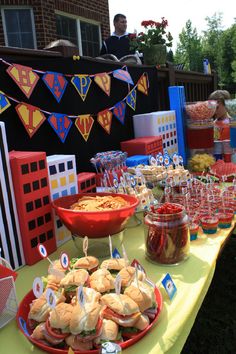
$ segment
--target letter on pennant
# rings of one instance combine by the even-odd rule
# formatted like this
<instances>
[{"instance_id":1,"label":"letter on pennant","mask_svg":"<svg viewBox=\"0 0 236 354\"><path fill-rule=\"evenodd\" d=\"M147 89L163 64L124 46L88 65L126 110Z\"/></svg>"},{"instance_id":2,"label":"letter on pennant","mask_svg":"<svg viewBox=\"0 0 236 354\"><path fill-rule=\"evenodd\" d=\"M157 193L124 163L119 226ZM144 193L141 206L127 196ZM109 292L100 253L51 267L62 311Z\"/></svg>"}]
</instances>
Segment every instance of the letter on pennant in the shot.
<instances>
[{"instance_id":1,"label":"letter on pennant","mask_svg":"<svg viewBox=\"0 0 236 354\"><path fill-rule=\"evenodd\" d=\"M95 74L94 80L99 87L109 96L110 96L111 79L109 74L105 73Z\"/></svg>"},{"instance_id":2,"label":"letter on pennant","mask_svg":"<svg viewBox=\"0 0 236 354\"><path fill-rule=\"evenodd\" d=\"M90 87L92 81L91 78L87 75L75 75L72 79L71 81L74 86L78 92L83 101L85 101L86 97Z\"/></svg>"},{"instance_id":3,"label":"letter on pennant","mask_svg":"<svg viewBox=\"0 0 236 354\"><path fill-rule=\"evenodd\" d=\"M4 112L2 111L4 111L11 105L8 99L2 91L0 91L0 114Z\"/></svg>"},{"instance_id":4,"label":"letter on pennant","mask_svg":"<svg viewBox=\"0 0 236 354\"><path fill-rule=\"evenodd\" d=\"M52 93L59 103L63 95L67 85L67 81L63 75L59 73L53 72L46 72L43 76L42 78L44 82L48 88Z\"/></svg>"},{"instance_id":5,"label":"letter on pennant","mask_svg":"<svg viewBox=\"0 0 236 354\"><path fill-rule=\"evenodd\" d=\"M107 133L110 134L112 119L112 112L109 110L105 110L98 113L97 120L98 122Z\"/></svg>"},{"instance_id":6,"label":"letter on pennant","mask_svg":"<svg viewBox=\"0 0 236 354\"><path fill-rule=\"evenodd\" d=\"M125 116L126 106L125 102L121 101L119 102L114 106L113 113L118 120L123 124L124 124Z\"/></svg>"},{"instance_id":7,"label":"letter on pennant","mask_svg":"<svg viewBox=\"0 0 236 354\"><path fill-rule=\"evenodd\" d=\"M26 96L28 98L30 97L39 79L39 77L36 73L32 71L32 68L24 66L18 64L14 64L10 66L9 66L7 70L7 72L19 87Z\"/></svg>"},{"instance_id":8,"label":"letter on pennant","mask_svg":"<svg viewBox=\"0 0 236 354\"><path fill-rule=\"evenodd\" d=\"M48 119L49 123L56 133L62 142L64 143L72 124L72 122L66 115L58 113L52 113L49 117Z\"/></svg>"},{"instance_id":9,"label":"letter on pennant","mask_svg":"<svg viewBox=\"0 0 236 354\"><path fill-rule=\"evenodd\" d=\"M87 142L88 139L93 125L94 123L94 119L89 115L91 114L84 114L86 115L81 115L76 119L75 124L77 128L86 142Z\"/></svg>"},{"instance_id":10,"label":"letter on pennant","mask_svg":"<svg viewBox=\"0 0 236 354\"><path fill-rule=\"evenodd\" d=\"M126 103L135 111L136 107L136 91L134 88L133 91L132 89L126 99Z\"/></svg>"},{"instance_id":11,"label":"letter on pennant","mask_svg":"<svg viewBox=\"0 0 236 354\"><path fill-rule=\"evenodd\" d=\"M18 115L22 122L26 130L30 137L32 137L46 119L44 115L37 107L23 103L19 103L15 108L18 114Z\"/></svg>"},{"instance_id":12,"label":"letter on pennant","mask_svg":"<svg viewBox=\"0 0 236 354\"><path fill-rule=\"evenodd\" d=\"M134 84L132 79L128 71L120 69L116 69L118 70L113 71L113 77L120 80L128 83L133 85Z\"/></svg>"},{"instance_id":13,"label":"letter on pennant","mask_svg":"<svg viewBox=\"0 0 236 354\"><path fill-rule=\"evenodd\" d=\"M148 81L147 74L143 73L145 74L142 74L142 75L138 81L137 85L137 89L141 92L146 95L148 95Z\"/></svg>"}]
</instances>

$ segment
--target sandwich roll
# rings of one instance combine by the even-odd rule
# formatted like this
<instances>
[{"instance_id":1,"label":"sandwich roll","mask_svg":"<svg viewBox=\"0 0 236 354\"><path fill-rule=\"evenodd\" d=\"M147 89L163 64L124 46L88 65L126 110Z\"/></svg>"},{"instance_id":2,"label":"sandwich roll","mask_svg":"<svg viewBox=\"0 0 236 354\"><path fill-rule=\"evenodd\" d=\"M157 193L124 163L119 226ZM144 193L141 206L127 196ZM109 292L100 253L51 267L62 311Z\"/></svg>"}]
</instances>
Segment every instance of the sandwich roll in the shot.
<instances>
[{"instance_id":1,"label":"sandwich roll","mask_svg":"<svg viewBox=\"0 0 236 354\"><path fill-rule=\"evenodd\" d=\"M115 342L122 341L122 338L120 333L119 332L119 328L118 324L111 320L107 319L103 319L102 322L102 328L100 336L94 340L94 343L96 347L98 347L104 342L110 341Z\"/></svg>"},{"instance_id":2,"label":"sandwich roll","mask_svg":"<svg viewBox=\"0 0 236 354\"><path fill-rule=\"evenodd\" d=\"M93 342L91 341L83 342L79 340L77 336L73 335L69 335L69 336L65 338L65 340L66 344L74 350L81 351L87 351L92 349L93 347Z\"/></svg>"},{"instance_id":3,"label":"sandwich roll","mask_svg":"<svg viewBox=\"0 0 236 354\"><path fill-rule=\"evenodd\" d=\"M69 333L70 329L69 327L73 309L74 308L71 304L65 303L59 303L51 312L48 321L49 321L51 328L60 329L62 333Z\"/></svg>"},{"instance_id":4,"label":"sandwich roll","mask_svg":"<svg viewBox=\"0 0 236 354\"><path fill-rule=\"evenodd\" d=\"M37 326L33 331L31 335L32 338L38 340L43 340L45 339L44 335L43 331L44 333L45 327L45 322L43 322L38 325Z\"/></svg>"},{"instance_id":5,"label":"sandwich roll","mask_svg":"<svg viewBox=\"0 0 236 354\"><path fill-rule=\"evenodd\" d=\"M133 327L136 328L141 331L145 329L150 323L150 321L148 317L148 316L142 314L134 325Z\"/></svg>"},{"instance_id":6,"label":"sandwich roll","mask_svg":"<svg viewBox=\"0 0 236 354\"><path fill-rule=\"evenodd\" d=\"M149 308L153 307L153 303L154 305L156 303L153 288L152 288L145 283L140 281L138 281L138 285L136 281L135 280L132 284L125 289L124 294L125 294L135 301L139 307L140 311L143 312Z\"/></svg>"},{"instance_id":7,"label":"sandwich roll","mask_svg":"<svg viewBox=\"0 0 236 354\"><path fill-rule=\"evenodd\" d=\"M60 285L65 288L69 286L73 286L73 285L77 287L85 284L89 277L89 273L84 269L76 269L67 273L65 277L61 280Z\"/></svg>"},{"instance_id":8,"label":"sandwich roll","mask_svg":"<svg viewBox=\"0 0 236 354\"><path fill-rule=\"evenodd\" d=\"M123 268L126 267L126 260L123 258L113 258L105 260L104 260L101 265L100 268L104 269L104 268L111 271L119 271Z\"/></svg>"},{"instance_id":9,"label":"sandwich roll","mask_svg":"<svg viewBox=\"0 0 236 354\"><path fill-rule=\"evenodd\" d=\"M106 294L101 297L101 304L106 306L103 312L103 317L107 319L111 319L112 320L121 326L125 327L129 327L133 326L135 322L137 322L138 318L140 317L141 313L137 304L129 297L127 295L121 294L120 295L112 293L113 294Z\"/></svg>"},{"instance_id":10,"label":"sandwich roll","mask_svg":"<svg viewBox=\"0 0 236 354\"><path fill-rule=\"evenodd\" d=\"M104 269L99 269L90 275L90 287L98 292L102 293L110 291L112 289L114 289L114 279L108 270Z\"/></svg>"},{"instance_id":11,"label":"sandwich roll","mask_svg":"<svg viewBox=\"0 0 236 354\"><path fill-rule=\"evenodd\" d=\"M135 278L135 274L136 270L135 267L129 266L120 270L118 274L120 275L121 279L121 286L124 287L129 286L131 283ZM137 272L138 278L138 280L144 280L146 277L145 273L142 272L138 270Z\"/></svg>"},{"instance_id":12,"label":"sandwich roll","mask_svg":"<svg viewBox=\"0 0 236 354\"><path fill-rule=\"evenodd\" d=\"M72 267L73 269L77 269L79 268L88 270L90 272L95 271L97 268L99 264L99 260L95 257L91 256L86 256L88 257L83 257L78 259L74 261Z\"/></svg>"}]
</instances>

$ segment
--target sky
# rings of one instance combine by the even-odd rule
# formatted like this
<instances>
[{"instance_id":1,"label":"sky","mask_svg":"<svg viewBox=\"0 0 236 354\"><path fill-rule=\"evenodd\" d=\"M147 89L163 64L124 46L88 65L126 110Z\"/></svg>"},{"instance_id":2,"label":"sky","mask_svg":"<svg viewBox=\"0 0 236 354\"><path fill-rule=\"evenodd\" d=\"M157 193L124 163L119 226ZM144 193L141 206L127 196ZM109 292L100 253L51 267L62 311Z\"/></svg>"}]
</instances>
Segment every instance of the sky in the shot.
<instances>
[{"instance_id":1,"label":"sky","mask_svg":"<svg viewBox=\"0 0 236 354\"><path fill-rule=\"evenodd\" d=\"M173 50L176 50L176 44L179 40L179 35L186 24L187 20L191 20L193 28L196 27L198 35L202 35L202 30L207 30L207 24L205 20L206 16L211 17L216 13L222 13L222 20L223 30L229 28L234 22L234 18L236 17L236 13L233 9L232 0L197 0L196 2L191 0L165 0L161 1L155 0L109 0L110 23L111 27L111 33L114 30L113 23L114 14L121 13L127 16L128 29L127 27L128 32L134 32L136 29L139 33L144 28L140 25L143 20L153 20L159 22L163 16L167 19L169 24L167 28L171 33L174 38L173 43Z\"/></svg>"}]
</instances>

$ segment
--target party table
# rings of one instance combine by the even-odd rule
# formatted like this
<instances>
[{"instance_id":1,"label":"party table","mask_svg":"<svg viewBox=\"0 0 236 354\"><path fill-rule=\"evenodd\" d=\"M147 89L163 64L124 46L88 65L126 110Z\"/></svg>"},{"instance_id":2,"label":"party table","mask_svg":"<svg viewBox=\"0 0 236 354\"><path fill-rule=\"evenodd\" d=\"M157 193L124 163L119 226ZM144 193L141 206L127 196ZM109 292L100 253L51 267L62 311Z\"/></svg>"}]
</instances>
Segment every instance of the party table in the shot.
<instances>
[{"instance_id":1,"label":"party table","mask_svg":"<svg viewBox=\"0 0 236 354\"><path fill-rule=\"evenodd\" d=\"M174 266L164 266L151 263L145 259L144 231L143 224L133 228L129 228L124 231L124 243L126 251L130 260L137 259L142 265L146 271L150 279L156 283L162 293L163 299L163 309L157 322L146 336L134 345L124 350L126 354L143 354L147 353L152 354L161 353L176 354L180 353L188 336L205 296L211 283L214 273L217 259L223 245L231 235L234 225L230 229L218 230L217 234L211 236L199 235L202 237L191 243L191 249L189 258L181 264ZM32 353L39 354L44 352L31 344L18 329L14 320L0 330L0 353L12 353L22 354ZM32 266L26 266L18 271L18 277L16 281L16 287L18 300L21 301L25 294L31 289L34 278L43 275L47 274L48 260L43 260ZM170 274L177 288L177 292L172 300L169 300L161 281L168 272ZM61 246L54 254L50 255L50 259L53 260L58 258L62 250L68 253L70 257L74 257L78 256L78 252L72 240Z\"/></svg>"}]
</instances>

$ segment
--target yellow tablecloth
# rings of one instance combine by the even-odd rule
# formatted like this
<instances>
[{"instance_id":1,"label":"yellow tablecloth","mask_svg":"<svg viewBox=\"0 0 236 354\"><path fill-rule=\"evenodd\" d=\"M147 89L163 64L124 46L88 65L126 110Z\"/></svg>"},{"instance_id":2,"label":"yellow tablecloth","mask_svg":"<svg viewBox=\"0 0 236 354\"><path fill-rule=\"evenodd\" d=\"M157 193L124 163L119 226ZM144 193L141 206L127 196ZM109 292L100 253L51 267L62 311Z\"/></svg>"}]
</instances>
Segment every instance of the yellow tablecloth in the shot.
<instances>
[{"instance_id":1,"label":"yellow tablecloth","mask_svg":"<svg viewBox=\"0 0 236 354\"><path fill-rule=\"evenodd\" d=\"M136 344L124 350L126 354L157 354L161 353L176 354L180 353L192 327L198 311L207 292L214 274L216 262L218 255L222 245L233 229L221 230L214 235L191 242L191 251L189 259L177 266L162 266L150 263L145 259L144 248L144 235L143 224L137 227L127 229L124 233L124 244L130 260L136 258L143 265L149 276L159 287L163 296L163 309L157 323L147 335ZM17 354L35 353L36 354L43 353L37 347L33 347L31 343L24 337L18 329L15 321L13 321L0 330L0 353ZM26 266L19 270L16 285L18 300L20 301L27 292L31 289L34 278L43 275L47 273L48 263L47 259L42 261L33 266ZM170 274L176 285L177 289L177 293L171 302L161 284L162 279L167 273L171 273ZM57 258L62 250L68 252L70 257L78 256L78 252L74 245L73 241L69 241L49 257L53 260Z\"/></svg>"}]
</instances>

